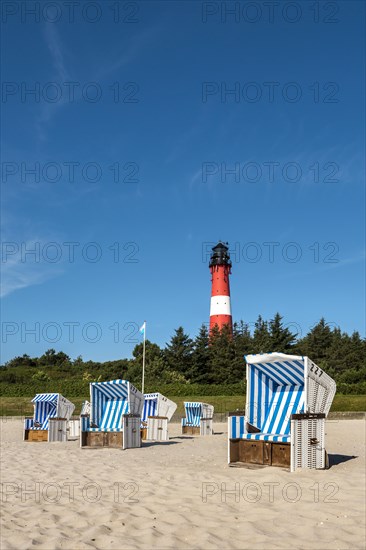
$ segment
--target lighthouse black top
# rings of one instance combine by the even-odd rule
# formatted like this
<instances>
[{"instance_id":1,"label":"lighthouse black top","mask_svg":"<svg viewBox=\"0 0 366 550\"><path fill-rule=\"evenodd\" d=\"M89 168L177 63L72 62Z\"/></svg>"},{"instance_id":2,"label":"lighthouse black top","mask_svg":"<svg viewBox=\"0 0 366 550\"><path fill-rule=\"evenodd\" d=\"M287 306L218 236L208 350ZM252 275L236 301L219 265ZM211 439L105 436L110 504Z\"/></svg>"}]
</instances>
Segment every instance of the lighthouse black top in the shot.
<instances>
[{"instance_id":1,"label":"lighthouse black top","mask_svg":"<svg viewBox=\"0 0 366 550\"><path fill-rule=\"evenodd\" d=\"M210 260L209 267L220 265L226 265L231 267L232 263L228 251L229 250L227 245L220 241L216 246L212 248L212 252Z\"/></svg>"}]
</instances>

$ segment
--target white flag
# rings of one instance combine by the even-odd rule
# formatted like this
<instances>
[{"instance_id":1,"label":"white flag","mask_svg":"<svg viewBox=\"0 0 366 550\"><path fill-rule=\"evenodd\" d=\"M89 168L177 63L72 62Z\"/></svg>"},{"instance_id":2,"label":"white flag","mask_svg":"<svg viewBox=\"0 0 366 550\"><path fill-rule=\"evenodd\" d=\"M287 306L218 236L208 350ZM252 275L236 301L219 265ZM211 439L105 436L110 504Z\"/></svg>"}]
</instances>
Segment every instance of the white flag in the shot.
<instances>
[{"instance_id":1,"label":"white flag","mask_svg":"<svg viewBox=\"0 0 366 550\"><path fill-rule=\"evenodd\" d=\"M140 327L139 331L141 335L145 335L146 326L146 322L145 321L141 327Z\"/></svg>"}]
</instances>

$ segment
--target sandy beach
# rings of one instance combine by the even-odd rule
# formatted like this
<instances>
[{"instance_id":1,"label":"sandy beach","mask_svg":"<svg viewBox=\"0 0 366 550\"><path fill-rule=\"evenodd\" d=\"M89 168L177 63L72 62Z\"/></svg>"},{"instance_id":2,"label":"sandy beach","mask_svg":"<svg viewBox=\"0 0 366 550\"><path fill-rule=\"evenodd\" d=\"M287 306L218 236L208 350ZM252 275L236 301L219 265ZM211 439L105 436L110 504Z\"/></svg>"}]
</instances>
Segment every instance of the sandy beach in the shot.
<instances>
[{"instance_id":1,"label":"sandy beach","mask_svg":"<svg viewBox=\"0 0 366 550\"><path fill-rule=\"evenodd\" d=\"M227 424L214 424L215 435L207 438L180 436L180 424L170 424L171 440L166 444L146 443L143 448L124 451L117 449L80 449L78 440L65 443L30 443L22 441L22 420L2 418L1 424L1 477L2 487L1 548L23 550L35 547L41 549L146 549L150 548L239 549L365 549L365 420L338 420L326 422L326 444L332 467L324 471L304 471L293 473L277 468L248 469L229 468L227 464Z\"/></svg>"}]
</instances>

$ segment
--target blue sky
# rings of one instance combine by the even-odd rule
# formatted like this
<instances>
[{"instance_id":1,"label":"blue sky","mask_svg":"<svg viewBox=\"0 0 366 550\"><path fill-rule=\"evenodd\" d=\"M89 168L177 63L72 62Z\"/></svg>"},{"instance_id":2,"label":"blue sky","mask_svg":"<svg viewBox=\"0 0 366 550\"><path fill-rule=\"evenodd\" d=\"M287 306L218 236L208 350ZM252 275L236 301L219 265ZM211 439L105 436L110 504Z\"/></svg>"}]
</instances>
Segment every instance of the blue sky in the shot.
<instances>
[{"instance_id":1,"label":"blue sky","mask_svg":"<svg viewBox=\"0 0 366 550\"><path fill-rule=\"evenodd\" d=\"M322 317L346 331L364 331L364 93L365 6L362 2L319 3L319 15L311 10L312 2L296 2L296 11L282 3L271 19L264 2L257 2L247 11L243 1L236 16L224 12L234 3L156 2L120 3L119 21L115 22L110 2L96 3L99 12L83 11L81 2L72 19L62 1L57 11L40 13L37 21L24 10L24 2L15 3L17 13L6 13L3 26L2 171L2 361L21 354L39 355L51 347L85 359L106 360L128 357L139 338L135 329L147 319L147 337L163 346L180 324L193 336L209 317L210 281L206 250L219 239L229 242L233 260L231 283L233 318L253 324L259 313L268 319L278 310L287 322L304 334Z\"/></svg>"}]
</instances>

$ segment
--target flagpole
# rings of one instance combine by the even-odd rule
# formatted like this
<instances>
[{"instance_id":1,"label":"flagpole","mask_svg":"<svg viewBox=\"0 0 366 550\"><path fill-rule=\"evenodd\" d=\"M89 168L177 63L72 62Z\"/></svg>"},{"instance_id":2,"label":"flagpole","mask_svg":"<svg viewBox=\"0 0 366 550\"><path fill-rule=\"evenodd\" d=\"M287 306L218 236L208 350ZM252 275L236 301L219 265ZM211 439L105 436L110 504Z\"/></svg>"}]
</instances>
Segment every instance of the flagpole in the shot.
<instances>
[{"instance_id":1,"label":"flagpole","mask_svg":"<svg viewBox=\"0 0 366 550\"><path fill-rule=\"evenodd\" d=\"M144 330L143 349L143 358L142 377L142 394L144 394L144 388L145 370L145 350L146 332L146 321L144 321Z\"/></svg>"}]
</instances>

